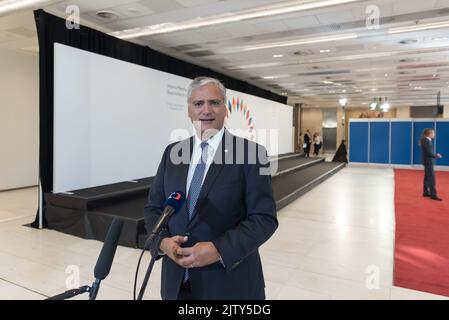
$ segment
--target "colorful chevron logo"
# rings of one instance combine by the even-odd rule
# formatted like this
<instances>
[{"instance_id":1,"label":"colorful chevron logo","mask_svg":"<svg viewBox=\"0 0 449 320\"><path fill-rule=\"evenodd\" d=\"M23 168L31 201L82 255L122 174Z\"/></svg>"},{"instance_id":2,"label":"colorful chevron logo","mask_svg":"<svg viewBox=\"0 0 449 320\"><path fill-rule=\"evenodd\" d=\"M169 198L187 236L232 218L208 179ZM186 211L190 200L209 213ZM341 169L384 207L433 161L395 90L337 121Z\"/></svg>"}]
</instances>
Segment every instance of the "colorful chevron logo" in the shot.
<instances>
[{"instance_id":1,"label":"colorful chevron logo","mask_svg":"<svg viewBox=\"0 0 449 320\"><path fill-rule=\"evenodd\" d=\"M252 133L254 129L253 119L248 105L241 99L238 96L237 98L233 97L232 100L228 98L228 109L229 113L228 116L230 116L235 113L241 113L244 118L247 124L247 127L249 131L249 133Z\"/></svg>"}]
</instances>

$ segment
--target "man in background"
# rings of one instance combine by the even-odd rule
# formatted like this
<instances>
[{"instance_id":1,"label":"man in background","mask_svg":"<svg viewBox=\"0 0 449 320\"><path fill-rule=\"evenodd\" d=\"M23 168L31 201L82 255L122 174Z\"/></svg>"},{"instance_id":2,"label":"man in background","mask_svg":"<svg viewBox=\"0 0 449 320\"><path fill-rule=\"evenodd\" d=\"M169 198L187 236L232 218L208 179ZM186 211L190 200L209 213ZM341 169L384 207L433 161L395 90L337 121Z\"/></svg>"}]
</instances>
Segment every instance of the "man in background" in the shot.
<instances>
[{"instance_id":1,"label":"man in background","mask_svg":"<svg viewBox=\"0 0 449 320\"><path fill-rule=\"evenodd\" d=\"M423 131L423 134L420 142L422 153L422 162L424 166L424 184L423 197L429 197L433 200L441 201L442 199L437 196L436 183L434 168L435 159L443 156L438 153L434 153L432 139L436 138L434 129L428 128Z\"/></svg>"}]
</instances>

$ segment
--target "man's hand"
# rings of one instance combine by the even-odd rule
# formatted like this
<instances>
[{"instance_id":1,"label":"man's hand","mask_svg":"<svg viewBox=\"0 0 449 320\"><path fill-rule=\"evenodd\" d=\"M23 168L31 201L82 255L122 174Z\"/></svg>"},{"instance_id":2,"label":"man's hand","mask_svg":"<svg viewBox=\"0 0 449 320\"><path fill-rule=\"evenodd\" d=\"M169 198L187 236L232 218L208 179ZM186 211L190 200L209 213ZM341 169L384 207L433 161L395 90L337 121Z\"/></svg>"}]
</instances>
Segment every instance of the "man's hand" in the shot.
<instances>
[{"instance_id":1,"label":"man's hand","mask_svg":"<svg viewBox=\"0 0 449 320\"><path fill-rule=\"evenodd\" d=\"M178 256L177 255L177 250L181 248L181 244L187 241L189 237L185 236L178 236L180 235L172 237L166 238L164 238L161 242L160 247L159 249L164 253L171 259L177 263L179 264L178 261L180 257Z\"/></svg>"},{"instance_id":2,"label":"man's hand","mask_svg":"<svg viewBox=\"0 0 449 320\"><path fill-rule=\"evenodd\" d=\"M442 158L442 155L439 153L436 154L437 158Z\"/></svg>"},{"instance_id":3,"label":"man's hand","mask_svg":"<svg viewBox=\"0 0 449 320\"><path fill-rule=\"evenodd\" d=\"M188 268L194 268L206 266L219 261L220 257L219 253L216 248L212 242L198 242L192 247L187 248L183 248L179 247L177 250L177 254L183 257L178 260L177 263L182 266Z\"/></svg>"}]
</instances>

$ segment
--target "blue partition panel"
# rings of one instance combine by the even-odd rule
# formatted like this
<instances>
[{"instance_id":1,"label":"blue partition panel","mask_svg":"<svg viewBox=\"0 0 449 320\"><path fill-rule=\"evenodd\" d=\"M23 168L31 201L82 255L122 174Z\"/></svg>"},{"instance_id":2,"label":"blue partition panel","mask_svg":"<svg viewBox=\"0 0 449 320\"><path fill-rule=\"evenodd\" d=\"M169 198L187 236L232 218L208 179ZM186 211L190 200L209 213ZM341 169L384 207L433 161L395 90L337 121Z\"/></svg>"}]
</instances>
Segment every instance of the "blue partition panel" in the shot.
<instances>
[{"instance_id":1,"label":"blue partition panel","mask_svg":"<svg viewBox=\"0 0 449 320\"><path fill-rule=\"evenodd\" d=\"M419 143L419 141L422 135L423 130L426 128L434 128L435 122L433 121L416 121L415 123L414 121L413 140L413 164L422 164L421 155L421 149Z\"/></svg>"},{"instance_id":2,"label":"blue partition panel","mask_svg":"<svg viewBox=\"0 0 449 320\"><path fill-rule=\"evenodd\" d=\"M369 163L378 163L389 164L389 152L390 130L390 122L370 122L370 134L369 136L370 140L369 149L370 147L369 158Z\"/></svg>"},{"instance_id":3,"label":"blue partition panel","mask_svg":"<svg viewBox=\"0 0 449 320\"><path fill-rule=\"evenodd\" d=\"M391 121L391 158L390 160L392 164L408 165L412 164L412 121L403 122L399 122Z\"/></svg>"},{"instance_id":4,"label":"blue partition panel","mask_svg":"<svg viewBox=\"0 0 449 320\"><path fill-rule=\"evenodd\" d=\"M350 126L349 133L350 137L349 144L349 156L350 162L368 162L368 122L350 122Z\"/></svg>"},{"instance_id":5,"label":"blue partition panel","mask_svg":"<svg viewBox=\"0 0 449 320\"><path fill-rule=\"evenodd\" d=\"M436 124L436 137L435 141L436 147L436 152L442 154L443 157L441 159L437 159L436 163L437 165L441 165L448 166L449 164L449 121L445 121L443 122L437 121Z\"/></svg>"}]
</instances>

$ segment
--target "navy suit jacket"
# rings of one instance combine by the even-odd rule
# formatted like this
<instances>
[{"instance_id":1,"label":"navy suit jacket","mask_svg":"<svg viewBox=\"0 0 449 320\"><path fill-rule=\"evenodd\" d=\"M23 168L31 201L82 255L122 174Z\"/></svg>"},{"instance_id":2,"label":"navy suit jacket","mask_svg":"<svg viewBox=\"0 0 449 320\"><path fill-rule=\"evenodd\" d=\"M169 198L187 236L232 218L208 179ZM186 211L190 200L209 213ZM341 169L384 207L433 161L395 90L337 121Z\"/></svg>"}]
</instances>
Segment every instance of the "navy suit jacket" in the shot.
<instances>
[{"instance_id":1,"label":"navy suit jacket","mask_svg":"<svg viewBox=\"0 0 449 320\"><path fill-rule=\"evenodd\" d=\"M192 219L189 221L186 206L170 218L168 225L162 236L188 235L189 239L182 247L189 247L199 242L212 241L222 258L223 264L218 262L204 267L189 269L192 294L196 299L265 299L265 285L258 248L271 237L278 226L275 201L273 195L267 154L265 148L255 143L235 136L226 131L206 175ZM150 190L148 202L144 209L146 230L151 230L161 213L166 199L173 191L185 192L190 160L194 142L192 138L171 144L166 148ZM161 295L163 299L177 299L185 270L166 256L162 256ZM173 155L183 157L184 163L172 162ZM254 157L256 161L248 161L248 155L254 155L255 150L262 156ZM242 154L245 160L235 163ZM269 171L264 174L260 174L260 170Z\"/></svg>"},{"instance_id":2,"label":"navy suit jacket","mask_svg":"<svg viewBox=\"0 0 449 320\"><path fill-rule=\"evenodd\" d=\"M435 161L436 155L433 150L433 143L426 138L427 137L422 137L420 141L421 148L422 154L422 164L425 165L434 165Z\"/></svg>"}]
</instances>

